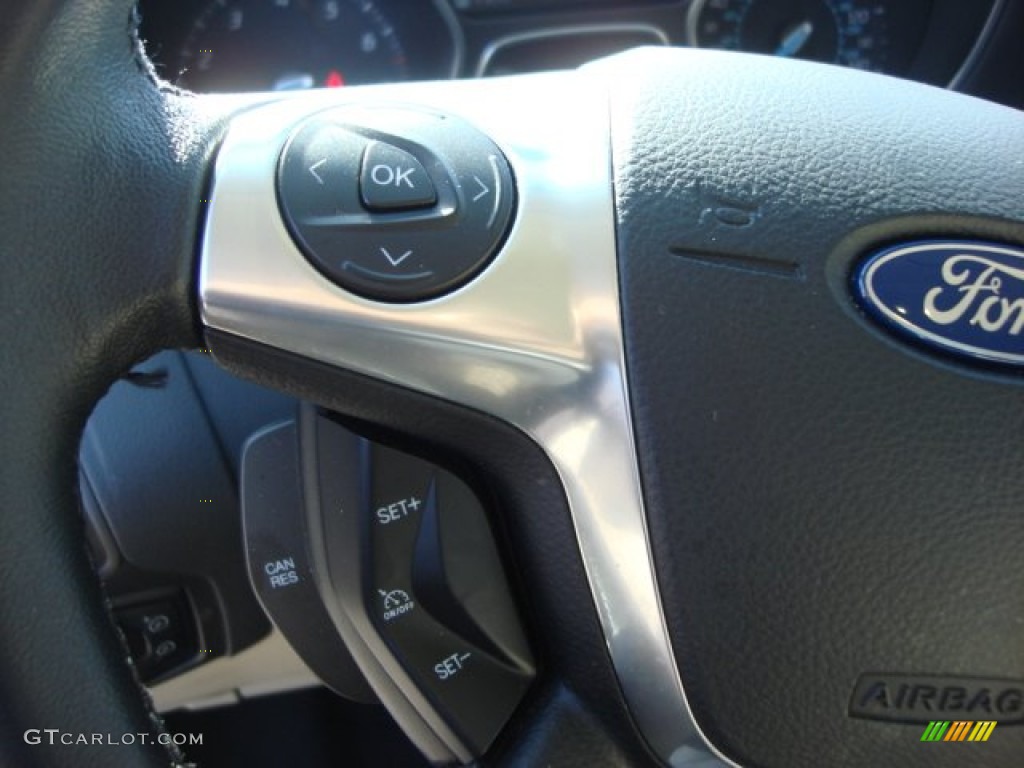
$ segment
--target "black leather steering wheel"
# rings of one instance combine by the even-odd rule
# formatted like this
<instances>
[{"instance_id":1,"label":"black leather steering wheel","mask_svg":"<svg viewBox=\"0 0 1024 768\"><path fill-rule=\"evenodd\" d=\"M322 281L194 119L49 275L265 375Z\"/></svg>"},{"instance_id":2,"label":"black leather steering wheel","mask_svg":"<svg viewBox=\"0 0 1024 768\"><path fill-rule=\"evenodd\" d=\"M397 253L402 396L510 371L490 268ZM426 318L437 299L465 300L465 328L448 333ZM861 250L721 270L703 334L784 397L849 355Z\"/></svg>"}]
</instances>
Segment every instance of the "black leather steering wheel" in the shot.
<instances>
[{"instance_id":1,"label":"black leather steering wheel","mask_svg":"<svg viewBox=\"0 0 1024 768\"><path fill-rule=\"evenodd\" d=\"M129 365L163 346L194 346L199 338L194 316L193 242L196 231L195 213L217 127L194 100L159 89L135 39L132 2L11 3L0 43L5 100L0 129L4 145L12 149L1 193L4 264L4 417L10 461L3 472L4 629L3 636L3 763L9 765L54 765L167 764L167 751L159 745L82 749L43 746L27 751L23 731L53 723L79 733L153 733L158 721L140 703L140 686L134 681L87 560L75 500L77 441L92 405Z\"/></svg>"},{"instance_id":2,"label":"black leather steering wheel","mask_svg":"<svg viewBox=\"0 0 1024 768\"><path fill-rule=\"evenodd\" d=\"M285 136L307 115L336 105L323 95L282 105L182 94L156 79L137 42L131 0L14 1L0 30L0 145L5 151L0 197L3 340L0 549L0 763L10 766L167 765L185 758L159 742L160 727L120 642L86 556L75 496L78 438L94 403L130 366L161 349L207 344L227 367L473 466L500 498L543 668L539 683L483 764L856 766L963 765L966 747L986 766L1017 766L1024 755L1024 659L1024 537L1019 334L1012 333L1024 243L1024 117L1012 110L908 82L802 63L675 50L615 57L571 74L480 83L405 86L345 95L346 102L414 103L474 119L510 156L519 191L518 221L492 265L448 300L410 309L352 298L306 265L276 213L272 173ZM938 242L968 256L1002 248L992 272L921 286L979 302L968 310L1002 336L987 349L877 320L859 290L867 257ZM944 747L920 742L928 721L998 721L988 743ZM25 730L47 728L75 734L140 734L132 744L28 744ZM1006 300L981 312L982 293Z\"/></svg>"}]
</instances>

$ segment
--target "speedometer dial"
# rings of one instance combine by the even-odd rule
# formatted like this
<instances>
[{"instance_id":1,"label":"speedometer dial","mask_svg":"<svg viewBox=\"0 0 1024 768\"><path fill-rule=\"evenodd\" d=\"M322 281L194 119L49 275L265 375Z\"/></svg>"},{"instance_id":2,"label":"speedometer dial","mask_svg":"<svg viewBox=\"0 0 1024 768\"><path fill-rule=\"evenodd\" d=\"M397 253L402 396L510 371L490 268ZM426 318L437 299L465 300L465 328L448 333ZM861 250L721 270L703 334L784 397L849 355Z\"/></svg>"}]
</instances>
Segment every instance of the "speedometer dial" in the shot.
<instances>
[{"instance_id":1,"label":"speedometer dial","mask_svg":"<svg viewBox=\"0 0 1024 768\"><path fill-rule=\"evenodd\" d=\"M696 0L690 10L689 33L691 44L702 46L809 59L869 70L891 72L898 68L897 60L903 56L893 56L890 0Z\"/></svg>"},{"instance_id":2,"label":"speedometer dial","mask_svg":"<svg viewBox=\"0 0 1024 768\"><path fill-rule=\"evenodd\" d=\"M401 80L407 77L405 53L394 29L372 0L212 0L196 18L179 54L179 84L199 92L277 90Z\"/></svg>"}]
</instances>

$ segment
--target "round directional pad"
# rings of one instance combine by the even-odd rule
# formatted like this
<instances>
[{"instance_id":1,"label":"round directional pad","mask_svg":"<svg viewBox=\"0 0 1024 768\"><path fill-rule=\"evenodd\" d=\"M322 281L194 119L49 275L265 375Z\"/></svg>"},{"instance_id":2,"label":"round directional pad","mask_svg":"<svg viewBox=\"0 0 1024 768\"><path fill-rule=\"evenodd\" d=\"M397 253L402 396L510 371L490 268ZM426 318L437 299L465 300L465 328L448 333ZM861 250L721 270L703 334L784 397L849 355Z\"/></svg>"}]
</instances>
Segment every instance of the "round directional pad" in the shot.
<instances>
[{"instance_id":1,"label":"round directional pad","mask_svg":"<svg viewBox=\"0 0 1024 768\"><path fill-rule=\"evenodd\" d=\"M334 109L302 123L290 137L281 155L278 172L278 196L282 215L297 245L313 265L336 284L365 298L393 302L411 302L432 299L462 286L480 272L495 255L508 230L515 206L515 191L507 160L490 138L457 117L413 109L384 108Z\"/></svg>"}]
</instances>

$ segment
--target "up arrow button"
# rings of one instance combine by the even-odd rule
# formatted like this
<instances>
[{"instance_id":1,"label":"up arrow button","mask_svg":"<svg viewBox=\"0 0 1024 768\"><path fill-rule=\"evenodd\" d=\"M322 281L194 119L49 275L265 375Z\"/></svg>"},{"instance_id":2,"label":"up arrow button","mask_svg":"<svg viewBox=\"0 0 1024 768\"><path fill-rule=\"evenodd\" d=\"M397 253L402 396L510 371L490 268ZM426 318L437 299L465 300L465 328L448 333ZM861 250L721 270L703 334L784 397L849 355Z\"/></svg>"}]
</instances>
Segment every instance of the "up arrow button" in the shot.
<instances>
[{"instance_id":1,"label":"up arrow button","mask_svg":"<svg viewBox=\"0 0 1024 768\"><path fill-rule=\"evenodd\" d=\"M362 202L367 209L374 212L385 212L426 208L436 204L437 196L433 183L420 161L410 153L390 144L375 141L367 146L363 157L360 178L360 187Z\"/></svg>"}]
</instances>

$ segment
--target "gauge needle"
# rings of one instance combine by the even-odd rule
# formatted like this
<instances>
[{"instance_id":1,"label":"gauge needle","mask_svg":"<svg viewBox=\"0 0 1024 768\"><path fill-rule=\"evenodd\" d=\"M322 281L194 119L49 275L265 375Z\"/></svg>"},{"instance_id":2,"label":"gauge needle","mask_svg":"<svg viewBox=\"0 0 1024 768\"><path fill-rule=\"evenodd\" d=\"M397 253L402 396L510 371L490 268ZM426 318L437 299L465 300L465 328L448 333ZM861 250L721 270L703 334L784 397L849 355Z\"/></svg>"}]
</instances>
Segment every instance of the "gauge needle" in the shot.
<instances>
[{"instance_id":1,"label":"gauge needle","mask_svg":"<svg viewBox=\"0 0 1024 768\"><path fill-rule=\"evenodd\" d=\"M315 85L315 80L311 74L305 73L294 72L284 74L278 77L273 86L273 91L303 90L311 88Z\"/></svg>"},{"instance_id":2,"label":"gauge needle","mask_svg":"<svg viewBox=\"0 0 1024 768\"><path fill-rule=\"evenodd\" d=\"M809 21L805 21L792 29L782 40L775 52L776 56L792 57L798 54L805 46L811 37L814 31L814 25Z\"/></svg>"}]
</instances>

